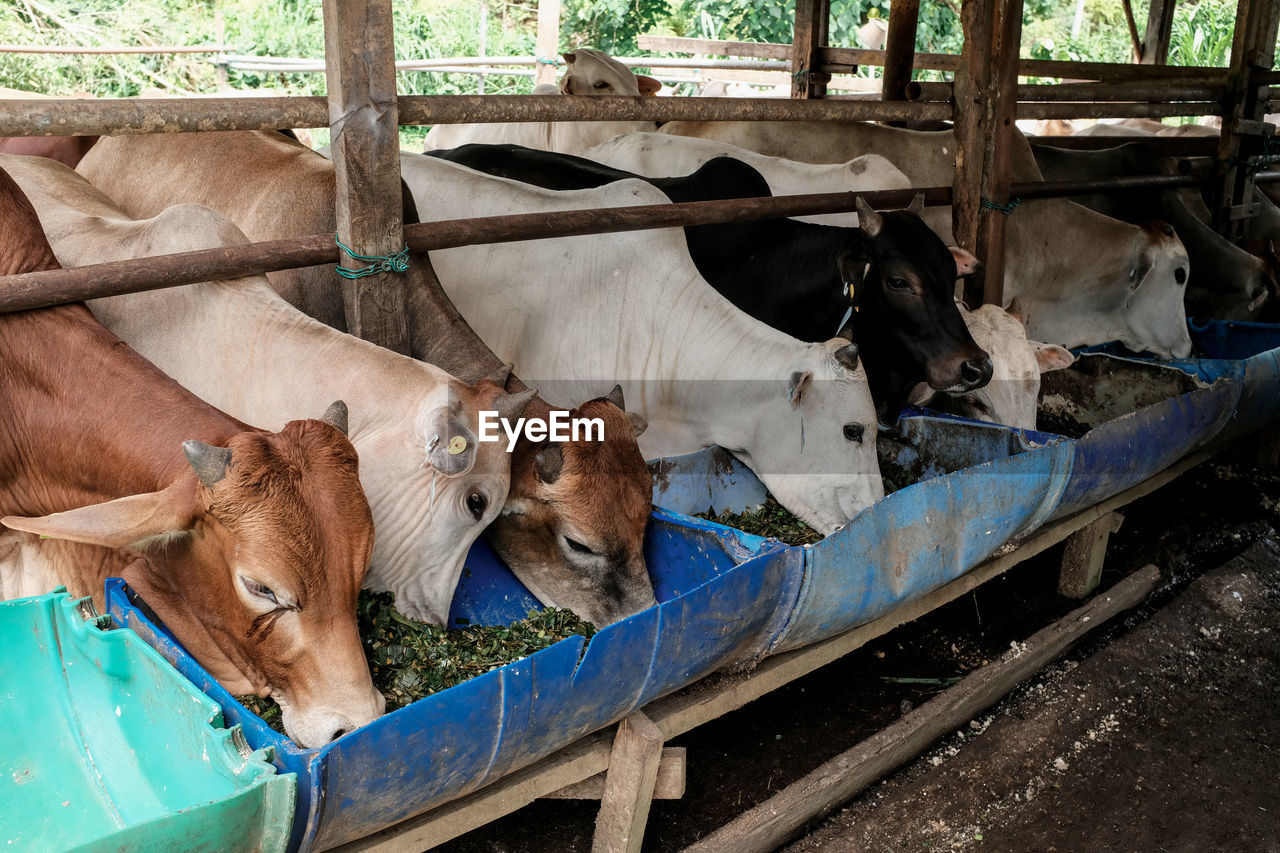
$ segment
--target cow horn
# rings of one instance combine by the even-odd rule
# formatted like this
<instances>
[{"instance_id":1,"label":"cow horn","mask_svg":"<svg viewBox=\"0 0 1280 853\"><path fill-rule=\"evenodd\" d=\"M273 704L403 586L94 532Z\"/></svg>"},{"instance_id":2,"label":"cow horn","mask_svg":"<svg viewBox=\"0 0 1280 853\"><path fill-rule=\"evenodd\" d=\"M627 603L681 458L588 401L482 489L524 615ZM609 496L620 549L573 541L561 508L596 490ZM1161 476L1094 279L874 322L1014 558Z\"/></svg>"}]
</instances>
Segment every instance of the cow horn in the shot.
<instances>
[{"instance_id":1,"label":"cow horn","mask_svg":"<svg viewBox=\"0 0 1280 853\"><path fill-rule=\"evenodd\" d=\"M883 217L871 207L860 195L855 202L857 211L859 227L868 237L876 237L883 226Z\"/></svg>"},{"instance_id":2,"label":"cow horn","mask_svg":"<svg viewBox=\"0 0 1280 853\"><path fill-rule=\"evenodd\" d=\"M345 435L348 435L348 409L344 401L338 400L332 403L326 410L320 419L337 429Z\"/></svg>"},{"instance_id":3,"label":"cow horn","mask_svg":"<svg viewBox=\"0 0 1280 853\"><path fill-rule=\"evenodd\" d=\"M551 443L539 450L535 456L535 470L539 479L546 484L554 484L560 475L563 465L563 455L561 447L557 444Z\"/></svg>"},{"instance_id":4,"label":"cow horn","mask_svg":"<svg viewBox=\"0 0 1280 853\"><path fill-rule=\"evenodd\" d=\"M605 396L606 400L625 412L625 404L622 386L617 383L612 390Z\"/></svg>"},{"instance_id":5,"label":"cow horn","mask_svg":"<svg viewBox=\"0 0 1280 853\"><path fill-rule=\"evenodd\" d=\"M537 394L537 389L528 389L514 394L502 394L494 401L494 409L498 412L500 419L509 420L519 418L529 403Z\"/></svg>"},{"instance_id":6,"label":"cow horn","mask_svg":"<svg viewBox=\"0 0 1280 853\"><path fill-rule=\"evenodd\" d=\"M907 208L907 212L914 214L918 216L922 215L924 208L925 194L922 192L916 194Z\"/></svg>"},{"instance_id":7,"label":"cow horn","mask_svg":"<svg viewBox=\"0 0 1280 853\"><path fill-rule=\"evenodd\" d=\"M213 446L194 440L187 440L182 443L183 452L202 484L211 488L225 477L232 459L232 451L228 448Z\"/></svg>"},{"instance_id":8,"label":"cow horn","mask_svg":"<svg viewBox=\"0 0 1280 853\"><path fill-rule=\"evenodd\" d=\"M486 378L494 384L500 387L504 387L509 379L514 368L513 363L505 363Z\"/></svg>"},{"instance_id":9,"label":"cow horn","mask_svg":"<svg viewBox=\"0 0 1280 853\"><path fill-rule=\"evenodd\" d=\"M837 361L851 371L855 370L858 365L859 353L859 349L856 343L851 342L834 350L834 356Z\"/></svg>"}]
</instances>

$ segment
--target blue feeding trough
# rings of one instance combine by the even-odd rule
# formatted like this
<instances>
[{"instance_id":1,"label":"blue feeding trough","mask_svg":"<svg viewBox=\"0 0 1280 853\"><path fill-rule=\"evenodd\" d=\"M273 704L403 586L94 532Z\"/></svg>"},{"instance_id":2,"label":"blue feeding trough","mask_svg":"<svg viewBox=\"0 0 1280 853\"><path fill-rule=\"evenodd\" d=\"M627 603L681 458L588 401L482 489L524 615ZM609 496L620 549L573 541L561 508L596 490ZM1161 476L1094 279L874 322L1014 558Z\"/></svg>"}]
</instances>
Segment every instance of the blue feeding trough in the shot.
<instances>
[{"instance_id":1,"label":"blue feeding trough","mask_svg":"<svg viewBox=\"0 0 1280 853\"><path fill-rule=\"evenodd\" d=\"M793 602L801 575L799 550L711 523L657 510L646 541L646 555L660 605L601 630L588 644L578 636L397 710L319 749L301 749L241 706L147 615L143 604L119 580L108 581L108 603L113 617L136 631L221 706L229 721L241 723L252 746L274 748L276 766L298 776L298 808L290 847L295 850L325 849L366 835L463 794L542 757L672 691L717 670L756 660L780 631ZM452 618L479 624L505 624L523 618L535 601L482 544L469 554L462 585L454 599Z\"/></svg>"},{"instance_id":2,"label":"blue feeding trough","mask_svg":"<svg viewBox=\"0 0 1280 853\"><path fill-rule=\"evenodd\" d=\"M1072 367L1042 376L1041 417L1059 424L1068 420L1085 433L1077 437L1072 475L1053 518L1060 518L1097 503L1142 482L1215 438L1234 416L1242 388L1240 366L1223 362L1209 370L1194 362L1166 364L1135 358L1125 358L1099 353L1083 353Z\"/></svg>"},{"instance_id":3,"label":"blue feeding trough","mask_svg":"<svg viewBox=\"0 0 1280 853\"><path fill-rule=\"evenodd\" d=\"M1261 353L1280 347L1280 324L1211 319L1202 321L1188 318L1188 327L1194 347L1212 359L1244 360Z\"/></svg>"}]
</instances>

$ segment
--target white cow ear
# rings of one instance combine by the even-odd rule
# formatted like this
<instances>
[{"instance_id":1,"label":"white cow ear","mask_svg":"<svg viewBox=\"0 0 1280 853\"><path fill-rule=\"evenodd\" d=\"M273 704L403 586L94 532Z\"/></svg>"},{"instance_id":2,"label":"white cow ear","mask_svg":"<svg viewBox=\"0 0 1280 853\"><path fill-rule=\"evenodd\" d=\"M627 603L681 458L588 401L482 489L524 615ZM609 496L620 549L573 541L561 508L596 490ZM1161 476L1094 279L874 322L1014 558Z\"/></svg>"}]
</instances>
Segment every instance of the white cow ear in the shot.
<instances>
[{"instance_id":1,"label":"white cow ear","mask_svg":"<svg viewBox=\"0 0 1280 853\"><path fill-rule=\"evenodd\" d=\"M1038 342L1031 342L1035 349L1036 359L1041 373L1070 367L1075 362L1075 356L1068 350L1058 345Z\"/></svg>"},{"instance_id":2,"label":"white cow ear","mask_svg":"<svg viewBox=\"0 0 1280 853\"><path fill-rule=\"evenodd\" d=\"M425 442L426 465L448 476L456 476L468 473L475 464L478 440L459 411L455 411L454 407L440 406L426 413L421 422L421 433Z\"/></svg>"},{"instance_id":3,"label":"white cow ear","mask_svg":"<svg viewBox=\"0 0 1280 853\"><path fill-rule=\"evenodd\" d=\"M1005 310L1012 317L1025 325L1025 319L1026 315L1023 306L1019 297L1014 297Z\"/></svg>"},{"instance_id":4,"label":"white cow ear","mask_svg":"<svg viewBox=\"0 0 1280 853\"><path fill-rule=\"evenodd\" d=\"M949 249L955 261L957 269L957 275L962 277L975 274L980 267L980 263L974 254L958 246L950 246Z\"/></svg>"},{"instance_id":5,"label":"white cow ear","mask_svg":"<svg viewBox=\"0 0 1280 853\"><path fill-rule=\"evenodd\" d=\"M813 378L812 371L794 371L790 377L786 397L793 411L797 409L802 399L803 395L811 385Z\"/></svg>"},{"instance_id":6,"label":"white cow ear","mask_svg":"<svg viewBox=\"0 0 1280 853\"><path fill-rule=\"evenodd\" d=\"M193 514L189 507L185 511L176 491L164 491L130 496L46 516L32 518L9 516L0 520L4 526L48 538L60 539L111 548L126 548L158 536L185 532L193 525Z\"/></svg>"}]
</instances>

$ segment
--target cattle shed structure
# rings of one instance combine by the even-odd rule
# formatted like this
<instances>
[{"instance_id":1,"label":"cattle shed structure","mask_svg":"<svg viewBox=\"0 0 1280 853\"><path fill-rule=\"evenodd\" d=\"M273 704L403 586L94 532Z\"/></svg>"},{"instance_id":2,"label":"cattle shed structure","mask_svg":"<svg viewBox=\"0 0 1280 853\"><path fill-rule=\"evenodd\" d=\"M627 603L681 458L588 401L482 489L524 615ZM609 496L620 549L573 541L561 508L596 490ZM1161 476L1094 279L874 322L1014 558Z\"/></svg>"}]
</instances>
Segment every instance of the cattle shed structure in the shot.
<instances>
[{"instance_id":1,"label":"cattle shed structure","mask_svg":"<svg viewBox=\"0 0 1280 853\"><path fill-rule=\"evenodd\" d=\"M601 800L594 851L639 851L651 799L680 796L684 755L663 743L778 688L1065 541L1060 589L1082 599L1097 587L1108 536L1120 525L1122 509L1276 417L1280 337L1181 368L1202 384L1137 411L1115 412L1078 442L1056 442L1022 431L920 421L931 435L963 435L970 468L938 463L943 475L893 499L887 517L865 514L819 547L795 549L659 512L655 525L684 560L683 536L732 591L714 612L721 619L766 593L788 605L757 616L759 636L668 672L574 723L572 742L541 741L525 750L495 738L490 763L478 777L441 783L438 797L399 808L395 780L373 780L357 750L290 750L274 733L233 709L238 706L116 587L110 596L117 621L135 628L263 744L277 746L282 769L299 773L299 812L290 849L415 850L439 844L544 796ZM649 50L791 60L792 99L542 98L519 96L397 96L390 0L324 0L328 97L0 101L0 136L72 136L331 127L338 185L336 238L359 254L376 258L470 244L854 210L852 193L579 211L406 225L402 218L398 126L445 123L620 120L711 121L851 120L953 123L958 146L954 185L868 194L880 206L903 206L920 189L930 205L951 204L956 240L983 262L964 294L970 305L1001 303L1005 220L1019 199L1096 191L1097 184L1025 184L1012 180L1014 119L1221 116L1221 139L1158 140L1166 153L1214 157L1214 172L1108 181L1105 187L1208 185L1218 229L1230 234L1257 210L1250 203L1254 182L1280 177L1261 169L1271 100L1280 5L1272 0L1239 0L1229 69L1166 67L1174 0L1153 0L1138 65L1020 60L1021 0L964 0L964 49L958 57L914 52L918 0L893 0L885 51L828 47L828 1L798 0L792 45L644 37ZM285 241L7 277L0 296L2 312L261 272L342 262L332 233ZM975 547L963 523L945 531L951 544L915 542L920 554L904 558L922 579L857 589L869 603L856 626L841 620L851 598L815 592L823 579L840 588L847 566L890 525L930 518L974 494L997 506L981 523L1001 532L989 546ZM533 659L526 673L492 678L466 694L473 703L509 701L503 690L537 698L537 666L606 673L623 640L651 642L655 660L692 639L662 640L663 619L701 625L681 590L654 616L577 647ZM404 354L410 352L406 278L389 271L340 282L351 333ZM960 710L923 716L890 742L865 751L838 791L850 797L870 774L886 772L969 715L991 688L985 683L958 697ZM793 792L776 820L750 816L699 844L698 850L771 849L806 820L840 801ZM710 452L670 463L681 474L697 470L718 506L759 499L749 471ZM861 64L885 67L880 98L826 96L826 79ZM1096 626L1155 581L1143 575L1085 613ZM1007 689L1069 638L1044 639L1027 661L989 676ZM462 733L471 724L435 707L426 720ZM913 68L954 72L949 83L912 83ZM393 751L399 731L384 727L372 746ZM691 511L704 494L684 500L676 488L671 509ZM1073 83L1019 85L1022 76L1067 78ZM714 676L724 666L758 661L749 671ZM358 797L376 789L377 808L360 811ZM1134 435L1160 438L1137 453ZM956 570L938 575L931 560ZM887 561L871 574L893 575Z\"/></svg>"}]
</instances>

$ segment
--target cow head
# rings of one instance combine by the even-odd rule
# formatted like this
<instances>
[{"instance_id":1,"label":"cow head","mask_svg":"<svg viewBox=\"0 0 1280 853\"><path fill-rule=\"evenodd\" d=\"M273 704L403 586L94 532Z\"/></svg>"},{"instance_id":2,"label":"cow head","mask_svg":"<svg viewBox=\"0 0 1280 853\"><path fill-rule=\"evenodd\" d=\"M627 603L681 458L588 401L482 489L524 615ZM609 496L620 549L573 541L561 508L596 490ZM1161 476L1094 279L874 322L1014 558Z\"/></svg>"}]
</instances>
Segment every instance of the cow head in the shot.
<instances>
[{"instance_id":1,"label":"cow head","mask_svg":"<svg viewBox=\"0 0 1280 853\"><path fill-rule=\"evenodd\" d=\"M1026 429L1035 429L1037 424L1037 405L1041 373L1071 366L1075 357L1063 347L1027 340L1019 302L1016 298L1007 311L991 304L972 311L961 308L963 319L977 343L992 356L993 370L992 380L982 388L958 394L937 394L923 385L917 387L912 402L974 419Z\"/></svg>"},{"instance_id":2,"label":"cow head","mask_svg":"<svg viewBox=\"0 0 1280 853\"><path fill-rule=\"evenodd\" d=\"M562 442L521 442L512 461L512 488L505 507L486 532L486 538L515 574L545 605L567 608L597 626L605 626L656 604L643 553L644 536L651 507L652 479L635 440L646 426L642 417L626 412L621 386L604 396L584 403L569 414L573 418L598 418L603 424L603 441L581 439Z\"/></svg>"},{"instance_id":3,"label":"cow head","mask_svg":"<svg viewBox=\"0 0 1280 853\"><path fill-rule=\"evenodd\" d=\"M469 548L504 505L510 484L510 459L503 442L479 442L479 412L496 410L501 418L517 419L535 391L509 394L490 378L469 386L423 363L420 368L437 376L420 402L403 413L406 422L374 428L361 436L364 455L364 479L376 501L373 511L398 521L389 535L379 534L367 586L396 594L396 607L411 618L443 626Z\"/></svg>"},{"instance_id":4,"label":"cow head","mask_svg":"<svg viewBox=\"0 0 1280 853\"><path fill-rule=\"evenodd\" d=\"M884 495L876 454L876 415L865 373L847 339L835 338L821 343L808 344L794 357L786 374L767 381L716 383L724 388L708 390L707 394L730 393L742 418L735 426L740 438L722 443L749 466L784 506L823 535L829 534Z\"/></svg>"},{"instance_id":5,"label":"cow head","mask_svg":"<svg viewBox=\"0 0 1280 853\"><path fill-rule=\"evenodd\" d=\"M662 85L657 79L643 75L637 75L624 65L601 51L589 48L581 48L562 54L568 68L560 82L561 93L569 95L655 95Z\"/></svg>"},{"instance_id":6,"label":"cow head","mask_svg":"<svg viewBox=\"0 0 1280 853\"><path fill-rule=\"evenodd\" d=\"M140 552L145 558L131 563L125 575L180 641L213 676L231 692L271 696L281 705L286 732L304 747L317 747L378 717L384 709L384 699L373 687L356 626L356 601L373 549L372 518L360 485L356 453L344 434L346 411L340 403L330 408L323 421L292 421L280 433L240 432L221 447L190 440L182 445L187 465L168 488L39 518L4 518L6 526L47 537Z\"/></svg>"},{"instance_id":7,"label":"cow head","mask_svg":"<svg viewBox=\"0 0 1280 853\"><path fill-rule=\"evenodd\" d=\"M1173 228L1162 222L1151 222L1140 225L1131 250L1127 278L1122 291L1122 326L1114 336L1129 348L1139 351L1147 350L1165 358L1185 358L1191 354L1191 342L1186 323L1185 293L1190 267L1186 250Z\"/></svg>"},{"instance_id":8,"label":"cow head","mask_svg":"<svg viewBox=\"0 0 1280 853\"><path fill-rule=\"evenodd\" d=\"M860 235L839 258L842 278L856 290L859 313L875 320L859 324L857 334L882 422L891 423L916 384L922 380L935 390L966 391L984 386L992 376L991 357L975 342L953 301L958 266L972 266L973 257L959 249L950 249L920 218L924 202L921 194L907 210L876 212L859 197L857 201Z\"/></svg>"}]
</instances>

